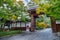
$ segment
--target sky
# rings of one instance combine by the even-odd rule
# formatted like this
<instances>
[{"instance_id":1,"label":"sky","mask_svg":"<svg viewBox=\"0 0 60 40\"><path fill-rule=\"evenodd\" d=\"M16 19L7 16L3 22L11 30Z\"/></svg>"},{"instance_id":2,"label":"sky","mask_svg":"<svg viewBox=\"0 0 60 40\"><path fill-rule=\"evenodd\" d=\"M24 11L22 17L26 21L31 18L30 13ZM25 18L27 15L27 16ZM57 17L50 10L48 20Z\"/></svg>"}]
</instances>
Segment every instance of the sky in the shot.
<instances>
[{"instance_id":1,"label":"sky","mask_svg":"<svg viewBox=\"0 0 60 40\"><path fill-rule=\"evenodd\" d=\"M26 6L28 5L26 4L32 0L23 0L23 2L25 5ZM41 0L41 3L47 3L49 1L45 0Z\"/></svg>"},{"instance_id":2,"label":"sky","mask_svg":"<svg viewBox=\"0 0 60 40\"><path fill-rule=\"evenodd\" d=\"M26 5L24 6L27 6L27 3L31 1L29 0L25 0L22 2Z\"/></svg>"},{"instance_id":3,"label":"sky","mask_svg":"<svg viewBox=\"0 0 60 40\"><path fill-rule=\"evenodd\" d=\"M31 1L29 0L22 0L20 1L24 1L22 2L26 5L24 6L27 6L27 3ZM18 1L20 0L15 0Z\"/></svg>"},{"instance_id":4,"label":"sky","mask_svg":"<svg viewBox=\"0 0 60 40\"><path fill-rule=\"evenodd\" d=\"M23 2L27 7L27 3L31 1L32 0L20 0L23 1ZM49 1L46 0L42 0L41 3L45 3ZM15 0L18 1L19 1L19 0Z\"/></svg>"}]
</instances>

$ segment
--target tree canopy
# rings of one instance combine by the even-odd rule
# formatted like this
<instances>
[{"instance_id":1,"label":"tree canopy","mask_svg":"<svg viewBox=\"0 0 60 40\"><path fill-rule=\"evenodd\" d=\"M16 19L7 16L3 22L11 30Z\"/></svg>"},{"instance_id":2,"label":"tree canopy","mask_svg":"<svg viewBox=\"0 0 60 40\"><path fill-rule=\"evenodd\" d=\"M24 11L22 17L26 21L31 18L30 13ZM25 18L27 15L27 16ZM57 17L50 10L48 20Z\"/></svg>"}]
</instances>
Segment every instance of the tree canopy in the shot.
<instances>
[{"instance_id":1,"label":"tree canopy","mask_svg":"<svg viewBox=\"0 0 60 40\"><path fill-rule=\"evenodd\" d=\"M18 17L23 17L20 19L24 21L25 19L25 15L24 17L23 13L27 13L26 6L23 5L25 4L21 1L11 0L0 0L0 18L3 18L5 20L17 20L17 16ZM22 16L20 16L20 15L21 15Z\"/></svg>"},{"instance_id":2,"label":"tree canopy","mask_svg":"<svg viewBox=\"0 0 60 40\"><path fill-rule=\"evenodd\" d=\"M32 0L37 6L38 4L37 10L37 14L40 12L44 12L47 16L51 16L56 20L60 20L60 0Z\"/></svg>"},{"instance_id":3,"label":"tree canopy","mask_svg":"<svg viewBox=\"0 0 60 40\"><path fill-rule=\"evenodd\" d=\"M26 13L27 13L27 7L23 5L25 4L21 1L11 0L0 0L0 18L3 18L5 20L9 19L10 20L16 20L18 16L19 17L22 17L21 20L25 20L27 17L23 15ZM59 21L60 17L60 14L59 16L60 12L59 13L60 9L60 0L30 0L32 1L28 3L29 7L32 6L37 5L38 6L36 10L37 14L39 14L39 12L44 12L47 16L51 16L55 19L57 20L58 19ZM31 4L32 4L32 5L31 6ZM21 15L23 16L20 16ZM25 17L26 17L26 18L25 19Z\"/></svg>"}]
</instances>

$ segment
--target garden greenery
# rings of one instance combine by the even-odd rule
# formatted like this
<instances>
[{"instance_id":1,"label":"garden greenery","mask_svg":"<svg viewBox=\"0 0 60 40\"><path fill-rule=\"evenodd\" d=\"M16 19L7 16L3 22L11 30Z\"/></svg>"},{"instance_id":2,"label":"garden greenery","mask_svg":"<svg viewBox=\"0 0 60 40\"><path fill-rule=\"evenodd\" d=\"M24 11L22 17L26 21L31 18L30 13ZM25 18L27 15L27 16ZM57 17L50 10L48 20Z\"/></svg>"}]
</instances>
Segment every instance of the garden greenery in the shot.
<instances>
[{"instance_id":1,"label":"garden greenery","mask_svg":"<svg viewBox=\"0 0 60 40\"><path fill-rule=\"evenodd\" d=\"M51 16L56 20L60 20L60 0L32 0L37 6L38 4L37 10L37 14L41 13L39 12L44 12L47 16Z\"/></svg>"}]
</instances>

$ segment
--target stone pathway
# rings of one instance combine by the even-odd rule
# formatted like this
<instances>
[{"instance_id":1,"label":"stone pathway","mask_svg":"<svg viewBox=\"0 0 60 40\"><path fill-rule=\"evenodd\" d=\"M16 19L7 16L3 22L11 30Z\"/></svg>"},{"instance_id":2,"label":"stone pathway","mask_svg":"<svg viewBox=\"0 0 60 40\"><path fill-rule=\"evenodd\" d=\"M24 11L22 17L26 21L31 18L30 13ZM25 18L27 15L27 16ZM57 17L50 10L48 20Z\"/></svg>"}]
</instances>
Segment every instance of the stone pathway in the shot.
<instances>
[{"instance_id":1,"label":"stone pathway","mask_svg":"<svg viewBox=\"0 0 60 40\"><path fill-rule=\"evenodd\" d=\"M24 32L21 34L16 35L14 36L8 37L0 38L0 40L53 40L53 36L51 28L46 28L48 29L38 30L35 32Z\"/></svg>"}]
</instances>

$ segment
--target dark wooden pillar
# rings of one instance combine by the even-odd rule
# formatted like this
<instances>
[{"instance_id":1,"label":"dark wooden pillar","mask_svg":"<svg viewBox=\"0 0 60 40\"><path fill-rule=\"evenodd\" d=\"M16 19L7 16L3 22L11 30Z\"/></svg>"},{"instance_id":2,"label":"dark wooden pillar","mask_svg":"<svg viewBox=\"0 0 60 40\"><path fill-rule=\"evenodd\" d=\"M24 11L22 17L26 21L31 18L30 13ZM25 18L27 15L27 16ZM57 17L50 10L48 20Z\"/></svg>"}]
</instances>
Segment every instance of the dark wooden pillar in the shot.
<instances>
[{"instance_id":1,"label":"dark wooden pillar","mask_svg":"<svg viewBox=\"0 0 60 40\"><path fill-rule=\"evenodd\" d=\"M34 17L35 16L31 15L31 24L30 31L33 32L35 31L35 23L36 25L35 21L36 22Z\"/></svg>"},{"instance_id":2,"label":"dark wooden pillar","mask_svg":"<svg viewBox=\"0 0 60 40\"><path fill-rule=\"evenodd\" d=\"M51 17L50 16L51 21L51 25L53 33L56 33L57 31L56 25L56 21Z\"/></svg>"}]
</instances>

